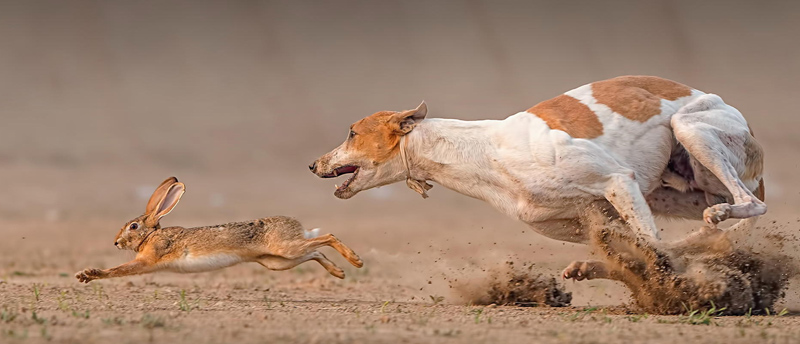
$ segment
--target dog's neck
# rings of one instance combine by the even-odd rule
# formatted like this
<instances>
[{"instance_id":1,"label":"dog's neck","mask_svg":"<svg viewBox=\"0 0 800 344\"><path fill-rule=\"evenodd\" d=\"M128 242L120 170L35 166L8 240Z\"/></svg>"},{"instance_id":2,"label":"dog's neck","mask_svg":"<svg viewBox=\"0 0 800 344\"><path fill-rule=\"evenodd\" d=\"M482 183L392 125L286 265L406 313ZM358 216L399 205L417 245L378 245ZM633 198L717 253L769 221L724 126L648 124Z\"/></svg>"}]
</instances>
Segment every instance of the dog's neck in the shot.
<instances>
[{"instance_id":1,"label":"dog's neck","mask_svg":"<svg viewBox=\"0 0 800 344\"><path fill-rule=\"evenodd\" d=\"M504 211L513 210L504 208L513 206L505 186L506 182L503 176L499 174L493 157L495 148L491 138L493 129L499 122L491 120L477 121L465 121L449 119L426 119L418 124L407 136L407 155L410 177L417 180L431 180L447 188L469 196L489 202Z\"/></svg>"}]
</instances>

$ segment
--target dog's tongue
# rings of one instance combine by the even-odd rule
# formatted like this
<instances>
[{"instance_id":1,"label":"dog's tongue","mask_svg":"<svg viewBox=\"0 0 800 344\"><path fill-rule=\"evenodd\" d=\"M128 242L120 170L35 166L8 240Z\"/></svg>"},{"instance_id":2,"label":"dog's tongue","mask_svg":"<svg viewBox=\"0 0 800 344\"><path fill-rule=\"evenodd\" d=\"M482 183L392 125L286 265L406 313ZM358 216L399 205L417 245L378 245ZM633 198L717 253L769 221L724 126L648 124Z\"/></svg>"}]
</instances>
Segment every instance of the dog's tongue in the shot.
<instances>
[{"instance_id":1,"label":"dog's tongue","mask_svg":"<svg viewBox=\"0 0 800 344\"><path fill-rule=\"evenodd\" d=\"M345 167L341 167L336 170L339 175L343 174L352 173L356 171L357 167L355 166L343 166Z\"/></svg>"}]
</instances>

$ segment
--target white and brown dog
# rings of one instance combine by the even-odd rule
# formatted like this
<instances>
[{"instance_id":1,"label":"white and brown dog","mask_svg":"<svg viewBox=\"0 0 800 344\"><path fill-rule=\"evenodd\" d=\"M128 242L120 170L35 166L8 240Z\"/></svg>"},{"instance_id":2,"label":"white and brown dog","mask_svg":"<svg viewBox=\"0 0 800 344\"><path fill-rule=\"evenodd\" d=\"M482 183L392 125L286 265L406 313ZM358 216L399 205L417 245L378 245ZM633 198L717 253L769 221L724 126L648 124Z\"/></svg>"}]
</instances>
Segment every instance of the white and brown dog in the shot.
<instances>
[{"instance_id":1,"label":"white and brown dog","mask_svg":"<svg viewBox=\"0 0 800 344\"><path fill-rule=\"evenodd\" d=\"M739 226L751 226L757 216L764 214L763 153L741 113L714 94L707 94L676 82L652 76L623 76L582 86L502 120L465 121L450 119L426 119L427 108L424 102L414 110L378 112L353 124L345 142L310 165L311 171L324 179L353 173L334 193L338 198L347 199L364 190L404 180L425 198L429 180L466 195L488 202L504 213L519 219L541 234L557 240L585 243L590 239L581 217L582 209L598 200L607 200L640 236L655 240L660 237L653 215L705 220L711 226L729 218L748 219L739 222ZM565 271L564 278L580 278L579 271Z\"/></svg>"}]
</instances>

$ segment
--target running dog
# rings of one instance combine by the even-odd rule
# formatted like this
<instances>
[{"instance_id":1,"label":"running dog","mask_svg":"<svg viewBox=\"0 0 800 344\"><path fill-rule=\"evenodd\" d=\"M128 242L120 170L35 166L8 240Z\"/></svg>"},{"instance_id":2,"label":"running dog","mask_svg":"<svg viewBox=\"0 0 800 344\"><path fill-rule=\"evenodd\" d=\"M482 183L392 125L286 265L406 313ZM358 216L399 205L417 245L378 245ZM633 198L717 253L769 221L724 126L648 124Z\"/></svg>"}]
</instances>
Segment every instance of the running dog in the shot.
<instances>
[{"instance_id":1,"label":"running dog","mask_svg":"<svg viewBox=\"0 0 800 344\"><path fill-rule=\"evenodd\" d=\"M452 119L426 119L427 107L424 102L414 110L377 112L351 125L346 141L310 165L310 170L322 179L352 174L333 194L338 198L347 199L364 190L404 180L413 189L426 197L432 181L463 194L486 201L504 213L523 221L535 231L553 239L586 244L590 236L581 213L592 202L605 199L640 237L650 241L659 241L659 234L653 215L703 220L713 227L728 218L745 219L730 228L752 226L758 216L765 214L762 150L741 113L714 94L708 94L676 82L653 76L623 76L581 86L502 120L465 121ZM576 278L575 271L565 271L564 278Z\"/></svg>"}]
</instances>

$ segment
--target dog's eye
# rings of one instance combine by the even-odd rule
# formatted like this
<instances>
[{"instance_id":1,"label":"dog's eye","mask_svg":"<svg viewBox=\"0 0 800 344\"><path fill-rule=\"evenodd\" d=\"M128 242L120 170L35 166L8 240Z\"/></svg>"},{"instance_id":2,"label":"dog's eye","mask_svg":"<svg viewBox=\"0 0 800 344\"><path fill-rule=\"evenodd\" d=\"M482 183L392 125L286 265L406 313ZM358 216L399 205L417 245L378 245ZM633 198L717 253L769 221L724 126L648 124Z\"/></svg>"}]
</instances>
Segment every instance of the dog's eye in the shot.
<instances>
[{"instance_id":1,"label":"dog's eye","mask_svg":"<svg viewBox=\"0 0 800 344\"><path fill-rule=\"evenodd\" d=\"M128 227L132 230L134 230L138 229L138 223L133 223Z\"/></svg>"},{"instance_id":2,"label":"dog's eye","mask_svg":"<svg viewBox=\"0 0 800 344\"><path fill-rule=\"evenodd\" d=\"M348 138L352 139L356 134L354 131L350 130L349 133L349 134Z\"/></svg>"}]
</instances>

